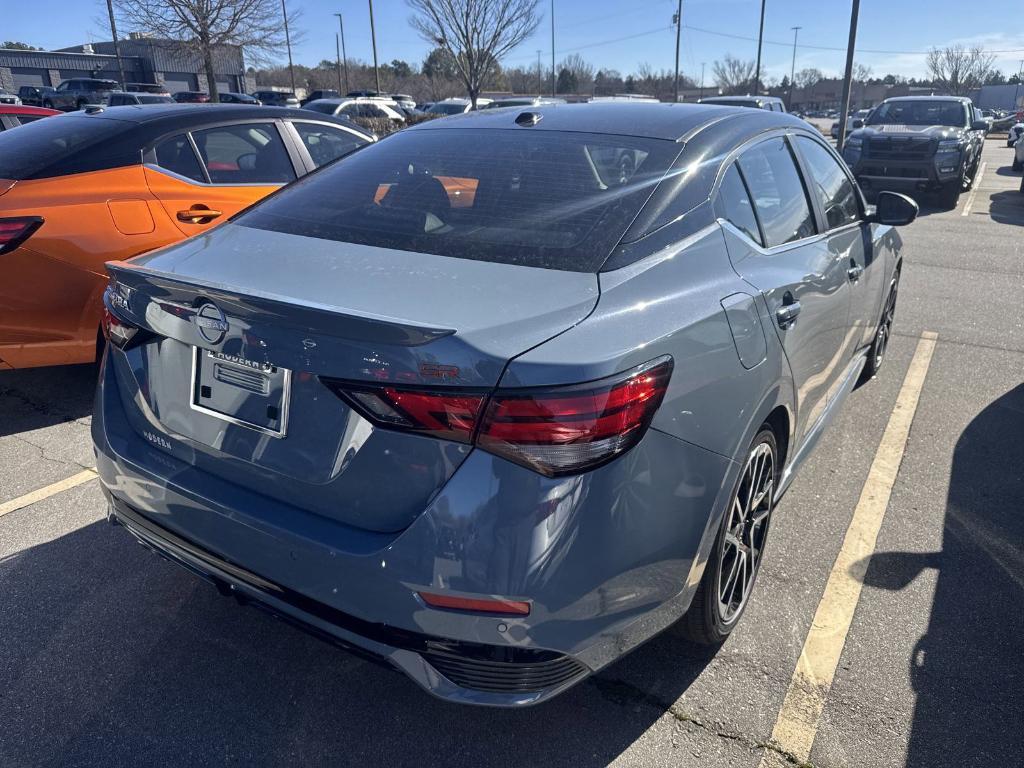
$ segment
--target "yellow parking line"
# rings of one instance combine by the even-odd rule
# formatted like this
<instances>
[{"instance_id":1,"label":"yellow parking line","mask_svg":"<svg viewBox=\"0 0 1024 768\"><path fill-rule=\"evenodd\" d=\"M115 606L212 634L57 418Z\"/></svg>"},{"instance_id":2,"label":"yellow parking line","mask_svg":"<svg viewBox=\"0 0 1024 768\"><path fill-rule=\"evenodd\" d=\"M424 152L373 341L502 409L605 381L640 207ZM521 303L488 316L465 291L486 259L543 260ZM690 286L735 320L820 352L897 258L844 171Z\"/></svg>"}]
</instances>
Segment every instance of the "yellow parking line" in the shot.
<instances>
[{"instance_id":1,"label":"yellow parking line","mask_svg":"<svg viewBox=\"0 0 1024 768\"><path fill-rule=\"evenodd\" d=\"M0 503L0 517L82 484L97 477L96 471L92 469L86 469L74 475L6 502Z\"/></svg>"},{"instance_id":2,"label":"yellow parking line","mask_svg":"<svg viewBox=\"0 0 1024 768\"><path fill-rule=\"evenodd\" d=\"M963 216L967 216L971 213L971 209L975 200L979 188L984 177L988 161L984 161L981 165L977 175L974 181L969 195L964 208L961 214Z\"/></svg>"},{"instance_id":3,"label":"yellow parking line","mask_svg":"<svg viewBox=\"0 0 1024 768\"><path fill-rule=\"evenodd\" d=\"M799 762L808 761L822 713L860 596L863 580L902 460L911 426L936 343L937 333L923 332L920 339L874 459L840 551L833 566L772 733L771 742L776 751L766 749L759 764L761 768L779 765L782 753Z\"/></svg>"}]
</instances>

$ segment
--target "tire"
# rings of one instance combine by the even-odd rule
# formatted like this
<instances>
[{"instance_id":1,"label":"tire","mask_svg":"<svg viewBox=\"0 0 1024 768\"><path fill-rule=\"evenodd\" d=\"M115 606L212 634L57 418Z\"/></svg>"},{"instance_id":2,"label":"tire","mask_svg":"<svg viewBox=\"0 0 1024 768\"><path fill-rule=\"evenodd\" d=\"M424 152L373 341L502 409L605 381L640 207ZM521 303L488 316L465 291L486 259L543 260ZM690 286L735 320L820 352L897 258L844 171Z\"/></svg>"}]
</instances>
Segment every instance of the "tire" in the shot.
<instances>
[{"instance_id":1,"label":"tire","mask_svg":"<svg viewBox=\"0 0 1024 768\"><path fill-rule=\"evenodd\" d=\"M46 108L50 109L54 109L53 103L52 102L48 100L44 100L42 104L43 107Z\"/></svg>"},{"instance_id":2,"label":"tire","mask_svg":"<svg viewBox=\"0 0 1024 768\"><path fill-rule=\"evenodd\" d=\"M891 281L885 304L873 342L867 354L867 359L859 381L863 383L873 378L878 372L884 362L887 349L891 337L897 302L900 274L898 271Z\"/></svg>"},{"instance_id":3,"label":"tire","mask_svg":"<svg viewBox=\"0 0 1024 768\"><path fill-rule=\"evenodd\" d=\"M732 494L702 578L688 610L679 623L680 633L691 642L707 645L720 645L727 639L740 620L748 604L761 564L774 508L774 496L781 470L776 439L768 424L763 424L748 450L746 462ZM752 505L758 495L763 498Z\"/></svg>"},{"instance_id":4,"label":"tire","mask_svg":"<svg viewBox=\"0 0 1024 768\"><path fill-rule=\"evenodd\" d=\"M76 110L79 111L83 110L87 105L87 102L83 100L80 100L76 102Z\"/></svg>"},{"instance_id":5,"label":"tire","mask_svg":"<svg viewBox=\"0 0 1024 768\"><path fill-rule=\"evenodd\" d=\"M1020 171L1022 167L1021 163L1015 158L1012 163L1011 169L1014 171Z\"/></svg>"}]
</instances>

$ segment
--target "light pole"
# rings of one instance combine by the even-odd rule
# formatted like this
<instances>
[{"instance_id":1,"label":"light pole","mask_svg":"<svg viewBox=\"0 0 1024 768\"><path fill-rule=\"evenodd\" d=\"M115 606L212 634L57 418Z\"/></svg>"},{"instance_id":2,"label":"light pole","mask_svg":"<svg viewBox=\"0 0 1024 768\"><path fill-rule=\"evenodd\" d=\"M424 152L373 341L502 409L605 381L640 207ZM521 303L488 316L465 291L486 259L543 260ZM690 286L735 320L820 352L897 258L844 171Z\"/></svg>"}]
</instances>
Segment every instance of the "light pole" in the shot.
<instances>
[{"instance_id":1,"label":"light pole","mask_svg":"<svg viewBox=\"0 0 1024 768\"><path fill-rule=\"evenodd\" d=\"M797 38L799 30L803 28L799 26L791 27L794 32L793 53L792 60L790 82L789 103L787 106L791 112L793 108L794 76L795 78L795 61L797 46Z\"/></svg>"},{"instance_id":2,"label":"light pole","mask_svg":"<svg viewBox=\"0 0 1024 768\"><path fill-rule=\"evenodd\" d=\"M851 92L854 52L859 11L859 0L853 0L852 5L850 27L846 62L837 140L837 150L841 153L846 139L847 118Z\"/></svg>"},{"instance_id":3,"label":"light pole","mask_svg":"<svg viewBox=\"0 0 1024 768\"><path fill-rule=\"evenodd\" d=\"M705 68L706 62L701 62L701 70L700 93L700 100L703 100L704 88Z\"/></svg>"},{"instance_id":4,"label":"light pole","mask_svg":"<svg viewBox=\"0 0 1024 768\"><path fill-rule=\"evenodd\" d=\"M537 91L539 97L543 90L542 65L541 60L542 50L537 48L537 67L538 87Z\"/></svg>"},{"instance_id":5,"label":"light pole","mask_svg":"<svg viewBox=\"0 0 1024 768\"><path fill-rule=\"evenodd\" d=\"M369 0L369 9L371 29L371 36L373 52L376 90L377 94L380 95L380 88L379 73L375 35L375 31L373 9L373 0Z\"/></svg>"},{"instance_id":6,"label":"light pole","mask_svg":"<svg viewBox=\"0 0 1024 768\"><path fill-rule=\"evenodd\" d=\"M340 47L340 40L338 34L336 34L336 65L339 95L343 95L344 92L342 82L341 54Z\"/></svg>"},{"instance_id":7,"label":"light pole","mask_svg":"<svg viewBox=\"0 0 1024 768\"><path fill-rule=\"evenodd\" d=\"M107 0L107 5L109 20L120 79L121 89L125 90L125 77L116 28L114 13L112 4L112 0Z\"/></svg>"},{"instance_id":8,"label":"light pole","mask_svg":"<svg viewBox=\"0 0 1024 768\"><path fill-rule=\"evenodd\" d=\"M344 73L344 87L345 93L350 92L350 86L347 65L347 54L345 48L345 43L342 14L340 13L333 14L338 17L339 23L341 51L340 61L341 63L341 69ZM341 76L339 73L339 91L340 89Z\"/></svg>"},{"instance_id":9,"label":"light pole","mask_svg":"<svg viewBox=\"0 0 1024 768\"><path fill-rule=\"evenodd\" d=\"M551 68L551 94L553 98L556 94L555 53L555 33L554 10L554 0L551 0L550 6L551 8Z\"/></svg>"},{"instance_id":10,"label":"light pole","mask_svg":"<svg viewBox=\"0 0 1024 768\"><path fill-rule=\"evenodd\" d=\"M761 4L760 21L755 76L754 81L755 95L759 95L760 87L761 58L762 54L763 32L766 0L762 0Z\"/></svg>"},{"instance_id":11,"label":"light pole","mask_svg":"<svg viewBox=\"0 0 1024 768\"><path fill-rule=\"evenodd\" d=\"M675 67L674 92L674 101L679 102L679 64L680 50L681 22L682 0L678 0L678 9L674 19L676 27Z\"/></svg>"},{"instance_id":12,"label":"light pole","mask_svg":"<svg viewBox=\"0 0 1024 768\"><path fill-rule=\"evenodd\" d=\"M288 60L291 88L293 95L296 89L293 64L289 30L285 0L281 0L282 12L284 24L284 29L286 37L286 44L288 56Z\"/></svg>"}]
</instances>

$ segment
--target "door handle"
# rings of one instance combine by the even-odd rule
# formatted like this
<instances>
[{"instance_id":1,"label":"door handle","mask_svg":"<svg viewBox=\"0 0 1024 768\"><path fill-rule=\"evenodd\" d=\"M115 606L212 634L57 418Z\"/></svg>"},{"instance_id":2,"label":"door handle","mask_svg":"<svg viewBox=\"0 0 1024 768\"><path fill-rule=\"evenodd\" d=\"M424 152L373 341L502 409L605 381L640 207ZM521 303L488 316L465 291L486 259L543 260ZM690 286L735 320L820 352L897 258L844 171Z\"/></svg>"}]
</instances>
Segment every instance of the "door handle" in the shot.
<instances>
[{"instance_id":1,"label":"door handle","mask_svg":"<svg viewBox=\"0 0 1024 768\"><path fill-rule=\"evenodd\" d=\"M220 211L211 209L201 204L195 204L190 209L178 211L176 215L178 220L187 223L197 224L206 223L224 214Z\"/></svg>"},{"instance_id":2,"label":"door handle","mask_svg":"<svg viewBox=\"0 0 1024 768\"><path fill-rule=\"evenodd\" d=\"M802 307L799 301L792 301L794 302L781 306L776 312L776 317L778 325L782 329L787 329L793 325L801 311Z\"/></svg>"},{"instance_id":3,"label":"door handle","mask_svg":"<svg viewBox=\"0 0 1024 768\"><path fill-rule=\"evenodd\" d=\"M864 267L854 264L848 269L847 273L848 277L851 282L857 282L860 278L864 271Z\"/></svg>"}]
</instances>

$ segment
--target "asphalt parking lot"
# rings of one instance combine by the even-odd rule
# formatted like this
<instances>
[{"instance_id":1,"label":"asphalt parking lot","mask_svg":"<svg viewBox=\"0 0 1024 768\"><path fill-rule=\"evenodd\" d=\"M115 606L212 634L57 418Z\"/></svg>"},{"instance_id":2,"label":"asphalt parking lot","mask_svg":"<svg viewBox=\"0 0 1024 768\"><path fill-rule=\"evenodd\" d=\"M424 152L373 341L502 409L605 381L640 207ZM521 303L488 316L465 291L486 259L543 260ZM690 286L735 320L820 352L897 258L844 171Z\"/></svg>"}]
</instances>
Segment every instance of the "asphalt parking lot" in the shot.
<instances>
[{"instance_id":1,"label":"asphalt parking lot","mask_svg":"<svg viewBox=\"0 0 1024 768\"><path fill-rule=\"evenodd\" d=\"M983 176L952 212L923 206L920 219L904 231L905 263L894 340L881 375L856 391L778 509L755 599L734 636L716 655L686 643L671 630L549 704L518 712L463 708L433 700L400 675L345 654L255 610L238 607L204 583L142 549L124 530L105 523L105 503L89 470L93 461L88 433L94 370L91 366L0 373L0 765L179 766L183 765L712 766L1004 766L1021 765L1024 658L1024 251L1024 199L1003 138L987 141ZM852 612L852 623L836 631L829 611ZM878 539L871 541L872 510Z\"/></svg>"}]
</instances>

